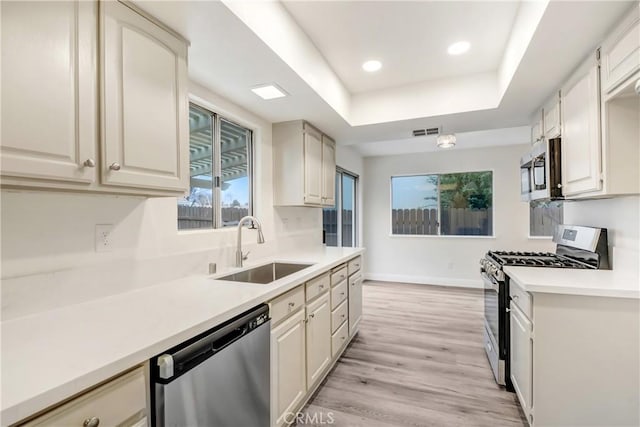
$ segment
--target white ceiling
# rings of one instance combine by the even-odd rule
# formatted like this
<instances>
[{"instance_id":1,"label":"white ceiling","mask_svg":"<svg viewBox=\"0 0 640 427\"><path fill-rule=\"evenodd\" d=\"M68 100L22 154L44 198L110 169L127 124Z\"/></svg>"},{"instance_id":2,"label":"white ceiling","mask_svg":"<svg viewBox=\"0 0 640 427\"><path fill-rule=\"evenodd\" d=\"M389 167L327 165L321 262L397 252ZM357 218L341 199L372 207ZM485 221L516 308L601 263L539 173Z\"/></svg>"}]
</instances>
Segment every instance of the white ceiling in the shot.
<instances>
[{"instance_id":1,"label":"white ceiling","mask_svg":"<svg viewBox=\"0 0 640 427\"><path fill-rule=\"evenodd\" d=\"M285 7L305 33L309 36L350 92L355 93L388 88L429 80L454 77L497 70L503 55L520 1L483 2L473 1L447 2L421 1L284 1ZM462 40L470 41L472 47L465 55L449 56L446 50L450 44ZM362 70L361 65L367 59L379 59L384 67L376 73L368 73Z\"/></svg>"},{"instance_id":2,"label":"white ceiling","mask_svg":"<svg viewBox=\"0 0 640 427\"><path fill-rule=\"evenodd\" d=\"M457 132L463 141L462 133L527 125L534 111L554 93L582 59L591 52L634 2L587 1L575 2L552 1L545 11L505 93L497 108L485 109L357 126L352 126L301 76L235 14L225 4L215 1L159 1L135 0L136 4L190 40L189 71L191 79L271 122L306 119L332 136L341 144L352 144L360 148L377 141L389 141L389 146L397 150L405 143L410 150L416 148L415 141L410 138L412 129L441 126L448 132ZM249 90L258 84L275 82L289 93L289 97L268 101L260 99ZM313 2L302 2L294 7L315 7ZM512 136L513 143L523 143L521 136ZM455 2L445 2L440 6L457 7ZM334 25L326 25L327 31L336 30ZM399 45L397 50L408 50L405 45ZM386 59L385 68L394 67ZM508 139L510 133L497 133ZM424 25L424 31L429 34L429 25ZM327 52L321 52L326 59L330 56ZM360 70L360 58L355 67ZM375 9L377 3L372 3L370 8Z\"/></svg>"}]
</instances>

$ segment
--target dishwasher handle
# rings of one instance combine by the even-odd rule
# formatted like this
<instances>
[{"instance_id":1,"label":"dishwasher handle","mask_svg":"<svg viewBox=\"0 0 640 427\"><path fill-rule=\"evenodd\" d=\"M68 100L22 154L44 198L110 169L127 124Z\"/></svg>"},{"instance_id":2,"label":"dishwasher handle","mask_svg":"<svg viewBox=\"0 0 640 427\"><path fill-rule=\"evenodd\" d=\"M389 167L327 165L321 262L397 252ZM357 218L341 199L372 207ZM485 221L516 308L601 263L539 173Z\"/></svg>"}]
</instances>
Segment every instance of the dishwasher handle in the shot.
<instances>
[{"instance_id":1,"label":"dishwasher handle","mask_svg":"<svg viewBox=\"0 0 640 427\"><path fill-rule=\"evenodd\" d=\"M243 337L254 329L265 323L268 319L268 308L262 308L258 310L241 316L200 338L157 357L157 381L163 383L167 383L180 376Z\"/></svg>"}]
</instances>

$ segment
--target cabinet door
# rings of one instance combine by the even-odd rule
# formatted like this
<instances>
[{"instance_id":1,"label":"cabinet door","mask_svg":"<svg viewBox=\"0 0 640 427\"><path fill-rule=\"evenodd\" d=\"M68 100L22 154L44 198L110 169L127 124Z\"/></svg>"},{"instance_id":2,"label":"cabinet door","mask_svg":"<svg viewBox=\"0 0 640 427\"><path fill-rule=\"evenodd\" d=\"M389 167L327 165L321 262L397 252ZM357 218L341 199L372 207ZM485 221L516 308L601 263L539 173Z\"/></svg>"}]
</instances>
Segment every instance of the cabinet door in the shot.
<instances>
[{"instance_id":1,"label":"cabinet door","mask_svg":"<svg viewBox=\"0 0 640 427\"><path fill-rule=\"evenodd\" d=\"M101 49L102 83L101 92L103 105L102 114L102 182L111 185L178 191L186 191L189 184L188 131L187 64L187 44L183 40L152 22L119 1L101 2Z\"/></svg>"},{"instance_id":2,"label":"cabinet door","mask_svg":"<svg viewBox=\"0 0 640 427\"><path fill-rule=\"evenodd\" d=\"M526 317L512 302L510 305L510 339L511 345L510 349L511 353L510 358L511 378L515 391L525 414L529 418L531 409L532 397L532 389L533 385L532 381L533 361L532 357L533 345L531 337L532 328L532 324Z\"/></svg>"},{"instance_id":3,"label":"cabinet door","mask_svg":"<svg viewBox=\"0 0 640 427\"><path fill-rule=\"evenodd\" d=\"M531 144L535 144L541 141L543 137L543 125L542 120L539 120L532 124L531 129Z\"/></svg>"},{"instance_id":4,"label":"cabinet door","mask_svg":"<svg viewBox=\"0 0 640 427\"><path fill-rule=\"evenodd\" d=\"M600 103L599 90L599 74L597 66L592 66L589 71L572 86L562 91L563 95L561 105L563 124L562 147L562 170L563 192L565 196L575 195L580 193L600 190L602 186L601 177Z\"/></svg>"},{"instance_id":5,"label":"cabinet door","mask_svg":"<svg viewBox=\"0 0 640 427\"><path fill-rule=\"evenodd\" d=\"M323 147L320 134L307 127L304 132L304 190L305 188L304 201L307 204L322 204L322 159Z\"/></svg>"},{"instance_id":6,"label":"cabinet door","mask_svg":"<svg viewBox=\"0 0 640 427\"><path fill-rule=\"evenodd\" d=\"M561 130L560 126L561 122L560 117L560 100L556 98L556 100L543 109L544 136L547 140L550 139L559 137L561 134Z\"/></svg>"},{"instance_id":7,"label":"cabinet door","mask_svg":"<svg viewBox=\"0 0 640 427\"><path fill-rule=\"evenodd\" d=\"M335 206L335 182L336 176L335 143L324 134L322 137L322 204L328 206Z\"/></svg>"},{"instance_id":8,"label":"cabinet door","mask_svg":"<svg viewBox=\"0 0 640 427\"><path fill-rule=\"evenodd\" d=\"M96 141L96 4L92 2L1 2L2 79L0 167L3 176L21 177L87 183L95 181Z\"/></svg>"},{"instance_id":9,"label":"cabinet door","mask_svg":"<svg viewBox=\"0 0 640 427\"><path fill-rule=\"evenodd\" d=\"M362 276L360 275L349 277L349 288L348 292L349 306L349 335L352 336L357 332L358 326L362 316L362 306L363 302L362 287Z\"/></svg>"},{"instance_id":10,"label":"cabinet door","mask_svg":"<svg viewBox=\"0 0 640 427\"><path fill-rule=\"evenodd\" d=\"M631 13L627 16L613 34L603 43L601 51L602 65L602 84L604 93L609 93L640 69L640 4L632 9Z\"/></svg>"},{"instance_id":11,"label":"cabinet door","mask_svg":"<svg viewBox=\"0 0 640 427\"><path fill-rule=\"evenodd\" d=\"M286 414L295 411L306 393L306 367L305 352L306 348L305 337L305 310L303 309L272 330L271 335L271 407L272 425L283 425Z\"/></svg>"},{"instance_id":12,"label":"cabinet door","mask_svg":"<svg viewBox=\"0 0 640 427\"><path fill-rule=\"evenodd\" d=\"M312 303L307 306L307 325L306 329L307 349L307 385L310 387L320 378L330 362L331 356L331 314L329 293L325 293Z\"/></svg>"}]
</instances>

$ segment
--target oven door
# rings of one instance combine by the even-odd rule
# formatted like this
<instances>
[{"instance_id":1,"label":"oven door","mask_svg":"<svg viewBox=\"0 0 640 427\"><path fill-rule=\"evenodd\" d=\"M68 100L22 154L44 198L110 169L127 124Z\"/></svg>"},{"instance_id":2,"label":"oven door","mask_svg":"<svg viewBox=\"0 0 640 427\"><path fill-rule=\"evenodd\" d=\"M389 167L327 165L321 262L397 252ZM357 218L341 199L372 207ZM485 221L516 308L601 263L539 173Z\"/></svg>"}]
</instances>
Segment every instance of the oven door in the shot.
<instances>
[{"instance_id":1,"label":"oven door","mask_svg":"<svg viewBox=\"0 0 640 427\"><path fill-rule=\"evenodd\" d=\"M500 284L494 279L489 276L486 272L482 271L481 273L484 285L484 315L485 319L484 344L487 355L497 383L505 386L506 374L505 360L500 356L501 352L500 333Z\"/></svg>"},{"instance_id":2,"label":"oven door","mask_svg":"<svg viewBox=\"0 0 640 427\"><path fill-rule=\"evenodd\" d=\"M481 272L484 285L484 308L485 322L494 340L497 345L500 334L499 333L499 286L498 282L488 276L486 272Z\"/></svg>"}]
</instances>

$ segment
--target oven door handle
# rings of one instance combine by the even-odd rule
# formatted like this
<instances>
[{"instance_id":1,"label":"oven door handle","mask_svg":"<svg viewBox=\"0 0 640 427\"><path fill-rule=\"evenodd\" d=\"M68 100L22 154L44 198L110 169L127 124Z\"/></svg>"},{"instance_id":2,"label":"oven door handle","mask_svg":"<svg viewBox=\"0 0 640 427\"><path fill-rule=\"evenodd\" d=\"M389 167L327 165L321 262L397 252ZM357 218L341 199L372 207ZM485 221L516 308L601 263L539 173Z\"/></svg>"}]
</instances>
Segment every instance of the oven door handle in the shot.
<instances>
[{"instance_id":1,"label":"oven door handle","mask_svg":"<svg viewBox=\"0 0 640 427\"><path fill-rule=\"evenodd\" d=\"M499 284L495 282L483 271L481 274L483 281L485 284L485 286L497 292L499 292Z\"/></svg>"}]
</instances>

